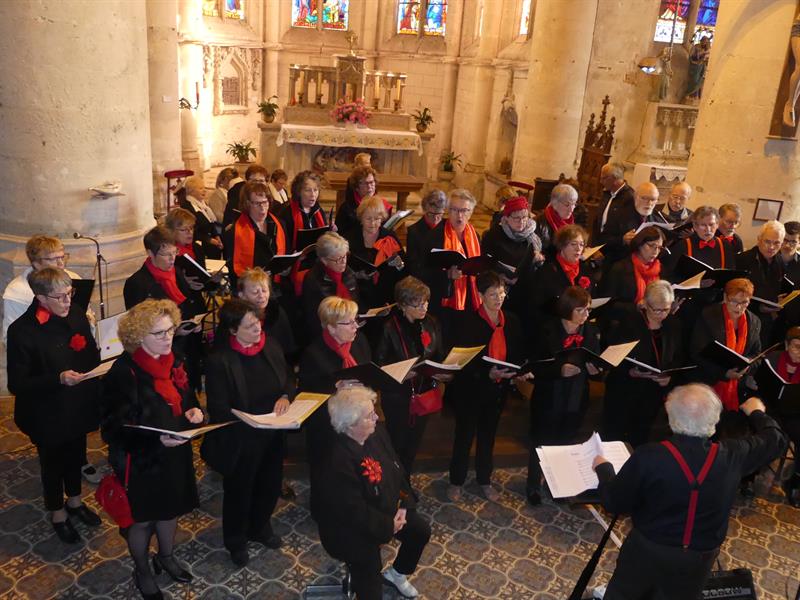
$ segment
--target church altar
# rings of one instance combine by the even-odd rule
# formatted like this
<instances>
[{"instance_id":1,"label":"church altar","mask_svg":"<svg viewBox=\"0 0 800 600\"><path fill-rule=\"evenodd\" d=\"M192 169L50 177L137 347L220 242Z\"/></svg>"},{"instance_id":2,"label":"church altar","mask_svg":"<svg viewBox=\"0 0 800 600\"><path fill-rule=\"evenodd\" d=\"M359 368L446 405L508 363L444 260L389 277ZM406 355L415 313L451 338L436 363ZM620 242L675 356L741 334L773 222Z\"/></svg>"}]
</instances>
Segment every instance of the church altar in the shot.
<instances>
[{"instance_id":1,"label":"church altar","mask_svg":"<svg viewBox=\"0 0 800 600\"><path fill-rule=\"evenodd\" d=\"M347 151L338 149L354 149L358 151L375 150L374 164L381 172L410 175L417 174L419 161L414 158L423 154L422 140L417 133L409 131L363 128L352 129L335 126L292 124L285 123L281 125L275 144L279 147L285 145L283 155L283 169L291 174L312 166L327 170L341 170L344 164L352 165L352 159Z\"/></svg>"}]
</instances>

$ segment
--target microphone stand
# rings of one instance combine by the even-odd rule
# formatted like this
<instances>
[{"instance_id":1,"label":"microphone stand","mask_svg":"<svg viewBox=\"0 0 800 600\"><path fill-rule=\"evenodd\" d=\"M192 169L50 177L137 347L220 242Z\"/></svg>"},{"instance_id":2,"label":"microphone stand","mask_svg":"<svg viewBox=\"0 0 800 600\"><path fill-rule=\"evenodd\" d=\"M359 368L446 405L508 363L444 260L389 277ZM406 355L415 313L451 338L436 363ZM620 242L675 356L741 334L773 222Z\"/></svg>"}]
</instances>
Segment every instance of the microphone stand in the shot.
<instances>
[{"instance_id":1,"label":"microphone stand","mask_svg":"<svg viewBox=\"0 0 800 600\"><path fill-rule=\"evenodd\" d=\"M107 268L107 261L101 254L99 241L96 239L76 232L73 237L77 239L86 239L94 242L96 249L96 259L97 279L99 287L100 303L99 301L100 315L100 319L105 319L105 299L103 285L102 264L105 263Z\"/></svg>"}]
</instances>

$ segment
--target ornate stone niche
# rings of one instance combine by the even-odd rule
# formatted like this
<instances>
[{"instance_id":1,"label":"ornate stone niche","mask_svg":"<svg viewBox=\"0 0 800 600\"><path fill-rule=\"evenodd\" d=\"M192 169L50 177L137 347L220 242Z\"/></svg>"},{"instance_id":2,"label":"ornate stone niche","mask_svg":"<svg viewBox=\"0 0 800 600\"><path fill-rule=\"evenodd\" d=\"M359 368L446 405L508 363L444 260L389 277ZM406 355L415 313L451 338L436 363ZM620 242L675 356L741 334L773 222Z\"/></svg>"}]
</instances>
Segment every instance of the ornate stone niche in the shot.
<instances>
[{"instance_id":1,"label":"ornate stone niche","mask_svg":"<svg viewBox=\"0 0 800 600\"><path fill-rule=\"evenodd\" d=\"M259 48L245 48L225 46L207 46L203 47L204 63L204 87L213 86L213 112L214 116L229 114L246 114L250 111L248 96L248 90L258 91L261 75L261 57Z\"/></svg>"}]
</instances>

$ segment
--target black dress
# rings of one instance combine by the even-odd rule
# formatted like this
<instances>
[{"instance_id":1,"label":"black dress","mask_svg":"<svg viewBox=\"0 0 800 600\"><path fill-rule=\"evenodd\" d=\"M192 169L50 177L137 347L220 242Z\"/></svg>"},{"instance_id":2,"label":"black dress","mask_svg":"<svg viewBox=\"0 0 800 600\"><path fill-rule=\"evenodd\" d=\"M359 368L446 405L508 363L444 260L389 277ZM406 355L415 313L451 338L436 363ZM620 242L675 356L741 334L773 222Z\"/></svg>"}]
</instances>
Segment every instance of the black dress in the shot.
<instances>
[{"instance_id":1,"label":"black dress","mask_svg":"<svg viewBox=\"0 0 800 600\"><path fill-rule=\"evenodd\" d=\"M344 433L336 434L320 471L322 476L311 483L311 512L319 527L320 542L332 557L347 563L351 573L353 587L359 600L379 600L382 596L380 572L382 565L380 546L395 537L401 542L393 567L400 573L409 574L414 572L422 552L430 536L430 527L427 521L417 513L415 500L406 475L393 449L388 434L378 422L375 431L361 446ZM399 507L407 510L407 523L397 534L393 534L393 519ZM371 482L365 474L366 465L379 464L379 482Z\"/></svg>"},{"instance_id":2,"label":"black dress","mask_svg":"<svg viewBox=\"0 0 800 600\"><path fill-rule=\"evenodd\" d=\"M631 377L629 371L637 365L624 360L619 366L610 370L606 379L605 396L603 408L603 440L624 440L635 447L648 441L657 418L664 425L663 404L667 393L678 382L678 378L673 375L668 386L664 387L649 379ZM629 357L662 370L684 366L684 354L682 340L681 324L676 316L668 316L658 330L649 330L645 316L641 311L632 307L617 314L609 327L605 341L609 346L638 340L639 344L630 352Z\"/></svg>"},{"instance_id":3,"label":"black dress","mask_svg":"<svg viewBox=\"0 0 800 600\"><path fill-rule=\"evenodd\" d=\"M180 372L183 363L177 356L173 368L173 380L182 396L182 415L174 416L169 405L155 390L153 378L135 363L131 355L125 351L116 361L104 380L102 409L103 417L101 430L103 439L108 445L109 463L120 480L125 482L127 454L131 456L128 495L134 522L169 520L191 511L199 505L193 462L192 443L186 443L169 448L162 444L157 433L139 431L123 427L124 424L145 425L162 429L181 431L199 426L191 423L183 416L186 411L198 406L196 397L190 387L182 383Z\"/></svg>"},{"instance_id":4,"label":"black dress","mask_svg":"<svg viewBox=\"0 0 800 600\"><path fill-rule=\"evenodd\" d=\"M758 246L754 247L741 253L736 256L736 268L746 271L749 279L754 285L754 296L776 303L784 288L784 268L782 260L778 254L769 261L760 253ZM761 305L757 302L752 302L751 307L761 322L761 338L762 346L766 347L772 342L783 341L784 335L783 326L776 327L780 313L760 311ZM774 336L776 328L780 335Z\"/></svg>"},{"instance_id":5,"label":"black dress","mask_svg":"<svg viewBox=\"0 0 800 600\"><path fill-rule=\"evenodd\" d=\"M336 295L336 284L326 272L325 268L321 261L319 259L308 272L303 281L302 300L304 323L308 337L312 340L321 330L320 323L317 311L319 305L324 298ZM351 300L359 304L359 309L363 308L359 295L359 286L354 272L348 266L342 275L342 282L347 287Z\"/></svg>"},{"instance_id":6,"label":"black dress","mask_svg":"<svg viewBox=\"0 0 800 600\"><path fill-rule=\"evenodd\" d=\"M381 334L374 353L375 362L381 366L417 357L421 360L429 359L438 361L444 358L444 346L441 331L437 321L432 315L428 314L422 320L411 322L395 306L388 317L381 320ZM386 426L395 449L406 472L410 476L415 458L430 415L412 417L408 412L413 394L441 393L442 389L436 380L422 376L418 376L405 383L401 391L381 390L381 405L386 422Z\"/></svg>"},{"instance_id":7,"label":"black dress","mask_svg":"<svg viewBox=\"0 0 800 600\"><path fill-rule=\"evenodd\" d=\"M528 493L540 490L541 471L535 448L544 445L559 445L573 443L588 408L589 375L586 369L586 364L576 365L580 369L580 373L571 377L562 377L559 366L537 370L534 390L531 400L530 422L531 436L527 488ZM540 341L537 345L535 359L541 360L553 357L564 348L564 343L568 336L560 318L550 318L543 326ZM595 353L600 354L600 335L598 330L591 322L587 322L577 330L576 334L584 337L580 345Z\"/></svg>"},{"instance_id":8,"label":"black dress","mask_svg":"<svg viewBox=\"0 0 800 600\"><path fill-rule=\"evenodd\" d=\"M394 295L394 285L408 274L406 267L399 271L394 267L386 265L378 271L377 283L372 276L359 276L357 280L360 304L366 308L371 308L391 303ZM369 263L374 264L378 253L376 248L366 248L364 242L361 226L351 229L346 237L349 243L349 253ZM392 238L400 249L398 253L402 260L405 261L405 253L399 240L393 232L380 228L377 239L388 237Z\"/></svg>"},{"instance_id":9,"label":"black dress","mask_svg":"<svg viewBox=\"0 0 800 600\"><path fill-rule=\"evenodd\" d=\"M206 434L201 452L204 459L216 470L223 474L223 537L226 549L233 552L243 549L248 539L263 534L266 539L272 536L269 520L280 494L283 469L283 431L258 429L239 422L232 425ZM226 339L208 360L206 380L207 405L211 424L237 419L231 412L233 408L252 414L266 414L273 412L276 401L285 395L291 400L294 394L294 383L280 346L272 337L268 336L261 351L250 357L234 351Z\"/></svg>"},{"instance_id":10,"label":"black dress","mask_svg":"<svg viewBox=\"0 0 800 600\"><path fill-rule=\"evenodd\" d=\"M530 279L527 286L527 314L526 332L530 335L539 335L545 321L556 316L556 302L566 288L572 285L568 277L554 256L546 260ZM594 287L591 268L585 261L579 261L579 274L575 279L575 285L582 287L593 295Z\"/></svg>"},{"instance_id":11,"label":"black dress","mask_svg":"<svg viewBox=\"0 0 800 600\"><path fill-rule=\"evenodd\" d=\"M469 464L469 455L473 440L476 439L475 467L478 485L489 485L493 469L493 449L498 423L511 385L509 380L494 381L489 376L491 365L481 358L488 353L486 349L481 355L475 358L461 371L457 374L447 390L447 402L454 407L456 419L452 456L450 466L450 484L462 486L466 478ZM493 332L492 327L475 311L464 311L457 316L453 346L468 347L488 345ZM519 321L513 313L503 311L505 322L503 329L507 348L506 362L519 364L528 358Z\"/></svg>"},{"instance_id":12,"label":"black dress","mask_svg":"<svg viewBox=\"0 0 800 600\"><path fill-rule=\"evenodd\" d=\"M438 230L443 230L445 220L441 220L435 227L430 227L424 217L407 228L406 247L407 261L407 267L412 275L422 280L425 280L425 273L427 266L427 258L432 247L431 237L435 236L437 240L442 234L433 234Z\"/></svg>"}]
</instances>

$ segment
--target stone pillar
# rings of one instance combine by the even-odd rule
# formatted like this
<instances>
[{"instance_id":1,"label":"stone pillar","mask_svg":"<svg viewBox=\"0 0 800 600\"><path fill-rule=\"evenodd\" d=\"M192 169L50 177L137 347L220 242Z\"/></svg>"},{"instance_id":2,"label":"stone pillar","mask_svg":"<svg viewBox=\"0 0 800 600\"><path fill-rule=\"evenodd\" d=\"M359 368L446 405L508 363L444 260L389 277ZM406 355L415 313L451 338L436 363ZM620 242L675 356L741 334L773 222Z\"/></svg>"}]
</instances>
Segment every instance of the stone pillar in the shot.
<instances>
[{"instance_id":1,"label":"stone pillar","mask_svg":"<svg viewBox=\"0 0 800 600\"><path fill-rule=\"evenodd\" d=\"M4 189L0 222L0 290L28 264L24 251L25 240L35 233L46 233L63 239L72 257L68 266L84 277L94 277L94 244L72 240L73 231L98 237L108 265L109 294L106 305L111 315L122 310L121 291L123 281L142 263L142 233L154 224L151 166L145 2L141 0L107 0L89 3L78 0L44 0L34 3L0 3L0 121L4 124L0 141L0 175ZM87 189L108 181L120 181L122 196L94 197Z\"/></svg>"},{"instance_id":2,"label":"stone pillar","mask_svg":"<svg viewBox=\"0 0 800 600\"><path fill-rule=\"evenodd\" d=\"M167 199L166 180L163 176L164 171L183 168L181 157L181 128L178 87L178 44L176 19L177 15L177 0L162 0L158 2L146 2L148 53L149 98L153 182L154 194L154 211L159 214L166 212Z\"/></svg>"},{"instance_id":3,"label":"stone pillar","mask_svg":"<svg viewBox=\"0 0 800 600\"><path fill-rule=\"evenodd\" d=\"M438 135L440 139L440 150L444 152L450 150L452 145L455 106L459 67L458 58L460 53L463 13L463 3L449 3L448 8L447 36L445 36L446 46L446 55L443 60L444 64L444 77L442 89L441 117L439 121Z\"/></svg>"},{"instance_id":4,"label":"stone pillar","mask_svg":"<svg viewBox=\"0 0 800 600\"><path fill-rule=\"evenodd\" d=\"M180 0L179 9L179 61L180 73L178 86L180 97L184 97L194 106L197 102L196 83L203 87L203 48L195 41L204 30L201 0ZM198 118L197 114L198 110L208 111L208 107L202 106L197 109L180 109L181 143L181 154L186 169L192 170L200 176L205 168L202 147L198 134ZM203 88L201 96L213 103L213 86L211 89ZM209 76L209 87L214 85Z\"/></svg>"},{"instance_id":5,"label":"stone pillar","mask_svg":"<svg viewBox=\"0 0 800 600\"><path fill-rule=\"evenodd\" d=\"M692 208L702 204L717 206L727 202L739 203L743 212L743 222L740 232L747 247L754 243L760 222L752 221L757 197L784 200L781 221L800 219L800 149L797 140L768 139L777 86L780 80L789 41L789 33L796 5L795 0L775 0L766 4L760 0L721 3L688 166L687 181L696 188L691 200Z\"/></svg>"},{"instance_id":6,"label":"stone pillar","mask_svg":"<svg viewBox=\"0 0 800 600\"><path fill-rule=\"evenodd\" d=\"M280 13L280 4L278 0L265 0L264 32L265 50L266 59L264 68L262 72L263 94L265 99L273 95L278 95L280 78L288 76L288 69L283 73L279 73L280 35L280 22L277 17ZM282 107L289 103L290 98L279 98L278 102ZM283 120L282 110L278 117L279 122Z\"/></svg>"},{"instance_id":7,"label":"stone pillar","mask_svg":"<svg viewBox=\"0 0 800 600\"><path fill-rule=\"evenodd\" d=\"M532 182L537 177L556 179L561 172L574 175L576 151L582 131L581 117L586 86L587 74L591 53L597 7L597 0L560 0L538 3L533 24L529 72L524 102L519 111L519 126L516 144L513 172L514 178Z\"/></svg>"}]
</instances>

